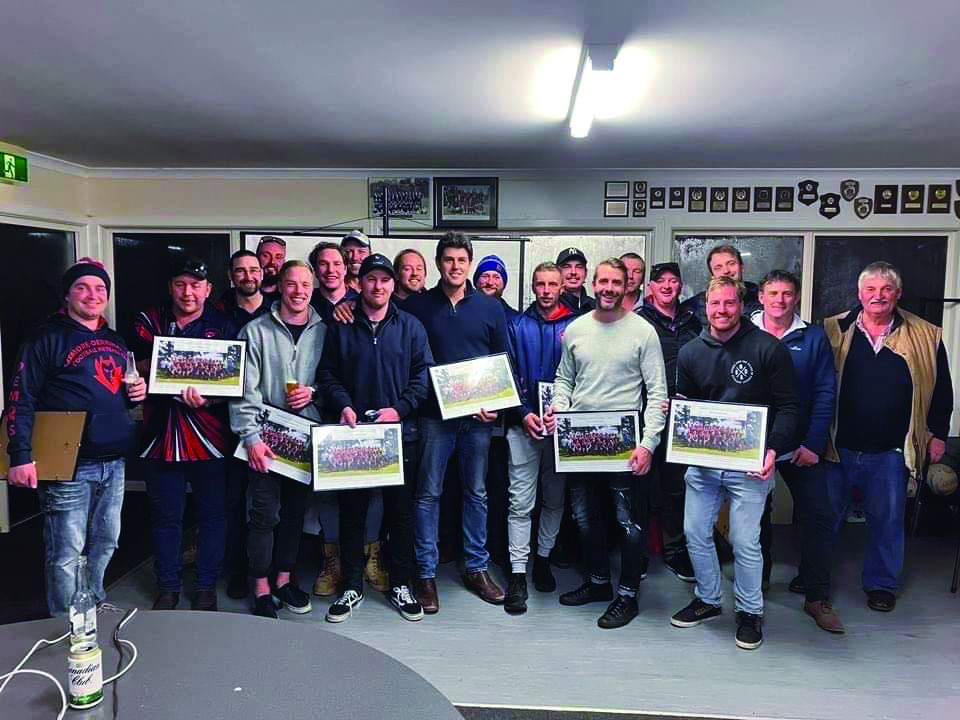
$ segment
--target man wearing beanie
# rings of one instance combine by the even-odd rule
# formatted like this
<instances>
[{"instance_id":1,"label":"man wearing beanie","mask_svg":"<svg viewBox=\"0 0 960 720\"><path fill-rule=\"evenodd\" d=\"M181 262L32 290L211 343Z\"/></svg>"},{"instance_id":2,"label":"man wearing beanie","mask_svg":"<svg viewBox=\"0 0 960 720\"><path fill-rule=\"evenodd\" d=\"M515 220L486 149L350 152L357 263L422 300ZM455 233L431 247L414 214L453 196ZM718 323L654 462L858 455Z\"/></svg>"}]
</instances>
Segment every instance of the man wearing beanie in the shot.
<instances>
[{"instance_id":1,"label":"man wearing beanie","mask_svg":"<svg viewBox=\"0 0 960 720\"><path fill-rule=\"evenodd\" d=\"M518 314L502 297L508 281L508 276L505 265L500 257L496 255L487 255L478 262L473 278L474 287L488 296L496 298L502 304L507 321Z\"/></svg>"},{"instance_id":2,"label":"man wearing beanie","mask_svg":"<svg viewBox=\"0 0 960 720\"><path fill-rule=\"evenodd\" d=\"M45 526L45 573L48 610L52 616L65 616L76 585L77 561L81 554L87 555L90 585L98 604L104 600L103 574L118 542L124 486L124 456L135 440L135 427L127 411L146 397L146 386L142 378L126 380L127 349L121 337L108 326L102 315L109 298L111 279L100 262L85 257L66 271L60 287L65 307L42 324L21 346L8 402L8 452L10 460L9 482L13 485L38 489ZM32 433L36 411L86 411L87 417L73 481L39 483L32 455Z\"/></svg>"}]
</instances>

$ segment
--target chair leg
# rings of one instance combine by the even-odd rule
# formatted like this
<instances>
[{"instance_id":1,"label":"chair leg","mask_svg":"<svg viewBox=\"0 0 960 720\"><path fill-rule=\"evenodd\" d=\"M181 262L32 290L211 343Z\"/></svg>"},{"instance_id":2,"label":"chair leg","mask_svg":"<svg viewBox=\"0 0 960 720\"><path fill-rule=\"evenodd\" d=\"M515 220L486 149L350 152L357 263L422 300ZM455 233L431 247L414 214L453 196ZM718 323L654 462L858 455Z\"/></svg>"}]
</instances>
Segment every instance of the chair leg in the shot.
<instances>
[{"instance_id":1,"label":"chair leg","mask_svg":"<svg viewBox=\"0 0 960 720\"><path fill-rule=\"evenodd\" d=\"M960 584L960 540L958 540L958 544L952 578L951 593L956 593Z\"/></svg>"},{"instance_id":2,"label":"chair leg","mask_svg":"<svg viewBox=\"0 0 960 720\"><path fill-rule=\"evenodd\" d=\"M926 483L926 473L925 468L918 482L917 490L914 499L914 505L909 524L909 537L916 537L917 528L919 523L920 512L922 505L924 490Z\"/></svg>"}]
</instances>

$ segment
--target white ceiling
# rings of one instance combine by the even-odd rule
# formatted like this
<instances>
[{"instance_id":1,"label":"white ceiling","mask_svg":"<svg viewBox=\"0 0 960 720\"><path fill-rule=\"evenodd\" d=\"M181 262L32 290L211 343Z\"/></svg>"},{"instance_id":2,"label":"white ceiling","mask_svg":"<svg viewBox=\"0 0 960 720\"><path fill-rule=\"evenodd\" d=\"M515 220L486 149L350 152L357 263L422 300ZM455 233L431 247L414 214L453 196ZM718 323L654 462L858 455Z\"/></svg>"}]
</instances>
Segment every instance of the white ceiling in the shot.
<instances>
[{"instance_id":1,"label":"white ceiling","mask_svg":"<svg viewBox=\"0 0 960 720\"><path fill-rule=\"evenodd\" d=\"M712 1L422 0L324 2L316 0L87 0L0 0L0 139L40 153L94 167L472 168L749 167L960 167L960 3L955 0ZM631 83L640 100L624 117L596 121L587 140L570 139L565 117L582 42L624 42L624 49L643 53L654 62L650 81Z\"/></svg>"}]
</instances>

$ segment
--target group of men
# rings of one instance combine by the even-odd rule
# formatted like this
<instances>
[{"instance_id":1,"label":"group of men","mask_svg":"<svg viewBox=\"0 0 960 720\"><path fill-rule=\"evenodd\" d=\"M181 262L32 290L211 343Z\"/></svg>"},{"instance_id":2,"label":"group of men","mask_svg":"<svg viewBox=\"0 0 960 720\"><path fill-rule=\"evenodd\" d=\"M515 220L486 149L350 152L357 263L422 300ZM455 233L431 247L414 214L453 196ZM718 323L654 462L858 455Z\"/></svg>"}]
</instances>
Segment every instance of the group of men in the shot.
<instances>
[{"instance_id":1,"label":"group of men","mask_svg":"<svg viewBox=\"0 0 960 720\"><path fill-rule=\"evenodd\" d=\"M671 261L647 267L635 252L597 263L587 294L587 256L573 246L533 269L531 306L517 313L502 299L508 270L497 255L474 262L472 241L458 232L445 235L436 246L437 285L425 289L426 260L416 249L404 250L392 260L371 252L369 238L354 230L338 244L320 241L304 261L287 259L283 239L265 235L256 252L240 250L230 258L231 288L217 301L209 301L212 285L205 263L180 258L169 275L170 300L137 316L132 347L142 376L148 374L152 342L159 336L244 339L248 348L243 397L226 402L189 387L177 396L147 395L142 379L124 384L128 347L102 320L111 282L102 265L85 257L63 277L64 308L25 342L7 405L12 484L37 487L29 440L36 410L84 410L89 414L74 482L42 484L49 612L63 614L74 586L77 556L87 554L97 601L103 601L102 575L118 539L124 456L135 446L144 462L153 536L158 609L175 609L180 601L183 515L187 482L193 489L199 524L194 609L217 609L217 578L225 565L237 597L252 591L254 613L275 619L279 608L310 613L312 601L293 578L310 487L272 471L273 454L257 421L265 406L281 407L317 422L403 424L404 484L382 489L389 567L389 601L407 621L438 612L439 517L446 467L455 456L462 490L464 586L514 615L527 611L527 571L538 490L541 498L532 582L541 593L558 589L550 561L563 517L566 491L580 536L585 583L559 596L561 605L607 604L597 623L602 628L622 628L638 614L638 589L647 572L651 507L659 513L665 566L681 580L696 583L693 601L670 618L675 627L692 627L722 614L721 576L713 527L724 498L730 498L730 534L735 560L736 645L749 650L762 644L764 566L769 566L769 498L775 469L790 487L802 533L801 562L790 589L805 594L804 610L827 632L845 631L829 599L832 549L853 488L864 496L868 527L863 576L869 608L893 610L903 562L903 519L908 479L943 456L954 396L939 328L896 306L903 288L898 270L884 261L867 265L858 281L859 305L816 328L799 319L800 282L794 274L774 269L756 287L743 282L743 260L734 246L717 246L706 257L711 277L706 290L682 303L681 267ZM764 467L754 474L666 462L667 419L671 396L768 407ZM558 412L639 410L643 419L636 446L622 472L558 474L552 452ZM504 352L511 358L521 406L444 421L428 377L429 367ZM364 598L364 531L371 490L339 491L341 586L325 617L332 622L348 620ZM487 478L494 428L504 427L508 452L507 548L510 568L505 591L492 578L487 543ZM611 577L605 518L613 518L621 559L616 588ZM144 425L137 439L127 409L144 401ZM540 408L539 384L553 383L553 403ZM230 459L239 440L247 451L246 467Z\"/></svg>"}]
</instances>

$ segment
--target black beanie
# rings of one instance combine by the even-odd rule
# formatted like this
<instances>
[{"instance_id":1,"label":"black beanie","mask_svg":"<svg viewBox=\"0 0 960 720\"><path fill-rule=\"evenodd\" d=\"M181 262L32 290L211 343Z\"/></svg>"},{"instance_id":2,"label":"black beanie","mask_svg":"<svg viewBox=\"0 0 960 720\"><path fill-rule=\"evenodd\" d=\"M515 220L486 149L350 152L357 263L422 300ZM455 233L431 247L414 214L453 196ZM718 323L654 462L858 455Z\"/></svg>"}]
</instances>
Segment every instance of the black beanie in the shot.
<instances>
[{"instance_id":1,"label":"black beanie","mask_svg":"<svg viewBox=\"0 0 960 720\"><path fill-rule=\"evenodd\" d=\"M66 297L69 293L71 287L80 277L87 276L94 276L100 278L105 284L108 297L111 290L111 281L109 276L104 268L96 264L82 261L68 268L63 276L61 282L61 297Z\"/></svg>"}]
</instances>

